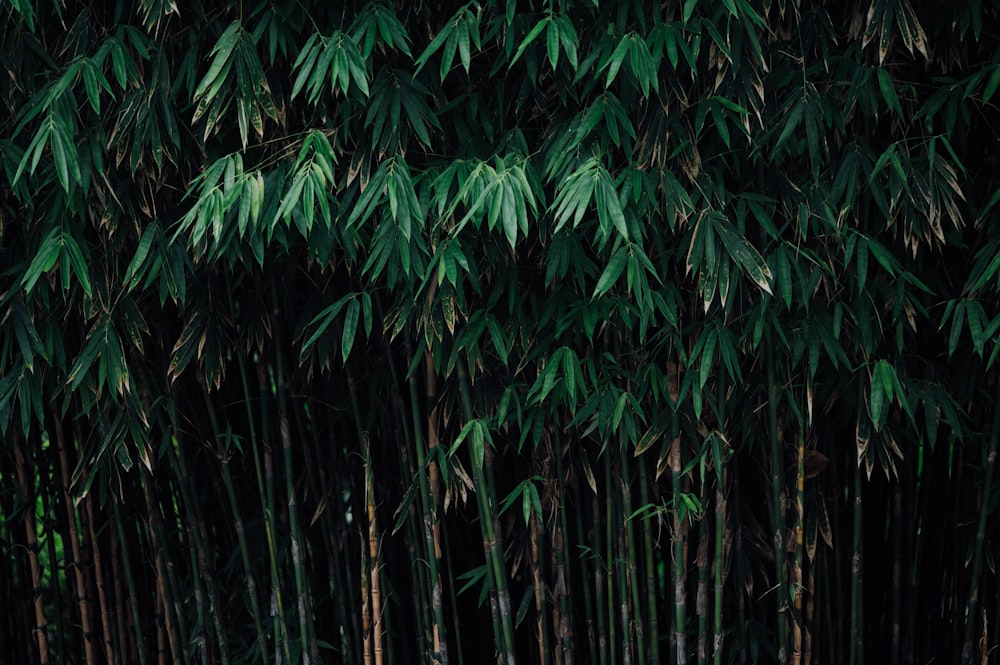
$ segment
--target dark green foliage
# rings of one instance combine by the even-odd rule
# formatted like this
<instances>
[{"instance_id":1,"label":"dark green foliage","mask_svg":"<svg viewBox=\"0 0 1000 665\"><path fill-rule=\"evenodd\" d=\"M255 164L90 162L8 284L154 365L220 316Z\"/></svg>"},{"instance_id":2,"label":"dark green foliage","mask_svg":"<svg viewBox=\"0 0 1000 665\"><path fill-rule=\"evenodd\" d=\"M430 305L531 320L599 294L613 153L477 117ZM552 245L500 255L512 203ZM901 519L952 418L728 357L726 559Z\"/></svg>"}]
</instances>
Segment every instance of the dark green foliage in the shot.
<instances>
[{"instance_id":1,"label":"dark green foliage","mask_svg":"<svg viewBox=\"0 0 1000 665\"><path fill-rule=\"evenodd\" d=\"M593 662L971 662L995 647L1000 617L996 538L997 361L1000 350L999 154L1000 6L993 2L748 0L484 2L86 3L13 0L0 3L0 539L4 556L0 593L11 616L0 622L0 650L20 662L257 662Z\"/></svg>"}]
</instances>

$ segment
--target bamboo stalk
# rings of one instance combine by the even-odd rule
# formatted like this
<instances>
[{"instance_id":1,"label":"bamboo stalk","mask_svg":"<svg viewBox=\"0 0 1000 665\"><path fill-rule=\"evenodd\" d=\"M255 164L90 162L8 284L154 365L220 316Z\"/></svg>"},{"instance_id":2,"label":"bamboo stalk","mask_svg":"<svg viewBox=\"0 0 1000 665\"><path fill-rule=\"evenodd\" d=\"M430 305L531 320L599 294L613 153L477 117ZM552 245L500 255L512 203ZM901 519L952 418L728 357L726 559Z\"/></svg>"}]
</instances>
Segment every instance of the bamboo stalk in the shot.
<instances>
[{"instance_id":1,"label":"bamboo stalk","mask_svg":"<svg viewBox=\"0 0 1000 665\"><path fill-rule=\"evenodd\" d=\"M620 559L625 561L625 591L623 595L623 606L628 607L628 619L622 617L623 631L626 636L634 635L635 658L641 663L647 659L645 625L643 621L639 587L639 568L637 560L639 549L636 544L632 515L631 488L632 482L631 469L629 463L629 452L621 448L621 468L622 518L623 526L620 530L620 539L622 546ZM629 663L633 660L632 647L632 639L626 639L625 655ZM650 638L656 639L651 633Z\"/></svg>"},{"instance_id":2,"label":"bamboo stalk","mask_svg":"<svg viewBox=\"0 0 1000 665\"><path fill-rule=\"evenodd\" d=\"M134 647L139 665L146 665L146 653L139 601L139 589L136 583L131 563L132 561L130 547L125 532L119 502L116 500L111 502L121 558L128 595L132 620L132 631L130 631L130 642ZM165 622L157 622L158 626L157 637L159 638ZM162 605L158 600L154 604L155 608ZM121 578L116 572L116 580ZM162 635L165 643L166 636ZM112 560L118 560L117 556Z\"/></svg>"},{"instance_id":3,"label":"bamboo stalk","mask_svg":"<svg viewBox=\"0 0 1000 665\"><path fill-rule=\"evenodd\" d=\"M687 665L686 607L686 550L685 543L687 527L686 520L681 513L681 502L683 460L676 413L673 417L672 432L674 436L668 455L668 464L672 473L672 511L674 519L672 539L674 602L674 630L677 665Z\"/></svg>"},{"instance_id":4,"label":"bamboo stalk","mask_svg":"<svg viewBox=\"0 0 1000 665\"><path fill-rule=\"evenodd\" d=\"M427 561L430 568L431 598L433 621L431 625L431 647L432 661L438 665L448 665L448 652L447 633L443 605L442 584L440 574L441 548L440 540L435 538L437 518L437 504L430 483L429 473L423 472L427 465L427 457L422 436L423 424L419 407L420 403L416 378L413 374L408 378L413 425L412 438L415 451L417 465L420 470L418 477L423 527L423 536ZM412 366L413 351L410 343L407 338L407 356Z\"/></svg>"},{"instance_id":5,"label":"bamboo stalk","mask_svg":"<svg viewBox=\"0 0 1000 665\"><path fill-rule=\"evenodd\" d=\"M49 665L49 647L47 633L47 624L41 586L42 574L37 554L38 546L35 518L35 503L31 496L25 455L23 450L24 440L15 428L12 434L19 491L24 508L23 517L32 585L32 602L34 609L35 626L33 632L38 651L40 665Z\"/></svg>"},{"instance_id":6,"label":"bamboo stalk","mask_svg":"<svg viewBox=\"0 0 1000 665\"><path fill-rule=\"evenodd\" d=\"M285 663L292 665L289 632L285 616L280 574L278 565L277 536L277 514L274 472L273 449L269 441L271 434L268 403L270 391L266 367L262 359L257 367L259 392L260 396L261 440L263 451L262 465L255 459L258 475L263 471L263 483L257 482L263 489L262 497L266 538L269 555L271 579L270 599L274 635L275 663L280 665L283 656ZM258 454L256 445L253 449L256 458Z\"/></svg>"},{"instance_id":7,"label":"bamboo stalk","mask_svg":"<svg viewBox=\"0 0 1000 665\"><path fill-rule=\"evenodd\" d=\"M768 335L767 347L768 420L771 464L771 512L776 581L775 590L777 601L777 648L779 665L786 665L788 660L787 648L788 642L788 633L786 603L788 596L786 585L784 506L783 500L784 456L782 432L778 422L777 411L779 396L775 375L775 365L773 342Z\"/></svg>"},{"instance_id":8,"label":"bamboo stalk","mask_svg":"<svg viewBox=\"0 0 1000 665\"><path fill-rule=\"evenodd\" d=\"M93 504L93 496L89 493L84 497L84 502L87 519L95 576L95 581L98 594L105 658L105 662L109 664L116 663L114 643L112 636L112 621L109 598L107 593L103 571L103 559L95 527L95 518Z\"/></svg>"},{"instance_id":9,"label":"bamboo stalk","mask_svg":"<svg viewBox=\"0 0 1000 665\"><path fill-rule=\"evenodd\" d=\"M728 477L728 469L723 467L720 472L720 477L716 477L715 508L714 556L714 574L713 621L714 634L712 651L714 665L722 665L724 638L723 611L725 573L726 517L726 481Z\"/></svg>"},{"instance_id":10,"label":"bamboo stalk","mask_svg":"<svg viewBox=\"0 0 1000 665\"><path fill-rule=\"evenodd\" d=\"M698 625L697 658L698 665L707 665L708 659L709 626L708 613L708 600L709 574L708 555L712 523L706 514L699 522L699 536L695 562L697 570L698 579L696 597L696 613ZM707 496L704 496L704 504L708 505Z\"/></svg>"},{"instance_id":11,"label":"bamboo stalk","mask_svg":"<svg viewBox=\"0 0 1000 665\"><path fill-rule=\"evenodd\" d=\"M804 436L801 425L797 436L796 501L795 554L790 582L793 595L794 619L792 629L792 665L800 665L802 658L802 644L804 624L803 605L804 526L804 499L805 457Z\"/></svg>"},{"instance_id":12,"label":"bamboo stalk","mask_svg":"<svg viewBox=\"0 0 1000 665\"><path fill-rule=\"evenodd\" d=\"M658 615L659 588L655 573L653 554L654 550L653 537L649 522L652 518L647 516L643 518L642 532L643 538L643 553L645 584L645 592L649 639L649 663L660 663L659 642L660 637ZM651 506L647 464L642 456L638 460L639 473L640 499L643 506Z\"/></svg>"},{"instance_id":13,"label":"bamboo stalk","mask_svg":"<svg viewBox=\"0 0 1000 665\"><path fill-rule=\"evenodd\" d=\"M221 474L230 510L230 515L237 537L247 588L259 649L263 665L268 665L269 659L266 639L258 597L257 582L252 563L243 520L229 466L230 458L227 453L219 456ZM206 381L199 381L214 440L218 441L221 432Z\"/></svg>"},{"instance_id":14,"label":"bamboo stalk","mask_svg":"<svg viewBox=\"0 0 1000 665\"><path fill-rule=\"evenodd\" d=\"M115 663L135 663L138 659L138 653L132 631L128 627L128 615L123 576L120 559L117 551L113 551L109 557L111 565L113 588L116 626L115 635L115 644L117 652ZM109 537L114 540L115 533Z\"/></svg>"},{"instance_id":15,"label":"bamboo stalk","mask_svg":"<svg viewBox=\"0 0 1000 665\"><path fill-rule=\"evenodd\" d=\"M368 440L364 439L363 444L365 463L366 500L368 523L368 556L370 568L371 612L373 621L372 630L372 636L374 659L374 665L383 665L383 637L381 587L380 580L378 534L372 464Z\"/></svg>"},{"instance_id":16,"label":"bamboo stalk","mask_svg":"<svg viewBox=\"0 0 1000 665\"><path fill-rule=\"evenodd\" d=\"M596 491L591 494L593 521L593 537L592 542L594 589L594 614L596 614L597 634L596 646L601 665L608 665L609 651L605 612L606 605L603 601L605 594L605 576L603 572L602 544L603 526L599 501L599 496ZM596 642L592 638L591 645Z\"/></svg>"},{"instance_id":17,"label":"bamboo stalk","mask_svg":"<svg viewBox=\"0 0 1000 665\"><path fill-rule=\"evenodd\" d=\"M904 553L902 543L902 488L898 481L894 487L892 502L892 533L894 554L892 567L891 612L892 630L891 634L890 657L892 665L899 665L901 654L901 632L902 560Z\"/></svg>"},{"instance_id":18,"label":"bamboo stalk","mask_svg":"<svg viewBox=\"0 0 1000 665\"><path fill-rule=\"evenodd\" d=\"M556 665L574 665L575 651L569 588L567 580L571 578L570 562L566 550L566 536L569 532L566 504L566 489L561 442L557 439L553 446L553 452L556 468L556 491L551 493L549 499L550 505L554 504L556 519L550 547L555 573L554 591L558 602L553 608L555 614L553 623L557 627L559 640L556 655Z\"/></svg>"},{"instance_id":19,"label":"bamboo stalk","mask_svg":"<svg viewBox=\"0 0 1000 665\"><path fill-rule=\"evenodd\" d=\"M862 665L864 654L863 649L864 635L861 620L862 586L863 582L862 571L862 496L861 459L854 467L854 492L852 557L850 633L849 661L851 665Z\"/></svg>"},{"instance_id":20,"label":"bamboo stalk","mask_svg":"<svg viewBox=\"0 0 1000 665\"><path fill-rule=\"evenodd\" d=\"M538 650L538 662L544 665L548 665L551 650L548 625L548 614L545 609L545 594L540 547L540 539L538 517L532 512L529 517L528 529L529 533L530 553L532 581L536 615L536 643Z\"/></svg>"},{"instance_id":21,"label":"bamboo stalk","mask_svg":"<svg viewBox=\"0 0 1000 665\"><path fill-rule=\"evenodd\" d=\"M972 662L975 646L978 605L981 581L983 554L988 519L990 511L995 466L1000 435L1000 392L998 392L997 401L993 405L993 420L988 447L983 462L983 488L980 500L980 507L970 580L970 588L965 615L965 634L963 642L962 663Z\"/></svg>"},{"instance_id":22,"label":"bamboo stalk","mask_svg":"<svg viewBox=\"0 0 1000 665\"><path fill-rule=\"evenodd\" d=\"M150 471L143 467L141 471L141 481L146 507L146 513L150 528L149 535L154 554L156 585L161 602L160 606L163 612L163 619L170 656L174 662L187 662L188 654L184 643L181 639L178 621L171 595L168 591L170 575L173 567L168 561L168 553L162 520L151 486L153 481ZM160 660L164 662L165 654L161 651Z\"/></svg>"},{"instance_id":23,"label":"bamboo stalk","mask_svg":"<svg viewBox=\"0 0 1000 665\"><path fill-rule=\"evenodd\" d=\"M492 569L497 593L497 607L499 615L504 657L507 665L515 665L515 655L513 629L513 619L510 604L507 575L499 529L495 485L492 475L493 455L492 445L485 441L483 467L476 463L472 464L474 481L477 489L476 498L482 509L483 520L481 524L488 566ZM459 360L456 366L465 418L468 422L474 418L468 377L463 361Z\"/></svg>"},{"instance_id":24,"label":"bamboo stalk","mask_svg":"<svg viewBox=\"0 0 1000 665\"><path fill-rule=\"evenodd\" d=\"M605 584L606 588L605 609L608 619L607 623L608 631L608 657L609 665L617 665L619 650L618 623L617 619L619 615L616 596L618 591L615 579L617 573L616 544L619 521L615 504L616 493L616 486L612 479L616 476L612 473L611 446L606 446L604 453L604 485L606 489L605 496L605 549L603 553L605 564L604 574L606 578Z\"/></svg>"},{"instance_id":25,"label":"bamboo stalk","mask_svg":"<svg viewBox=\"0 0 1000 665\"><path fill-rule=\"evenodd\" d=\"M88 581L83 559L80 539L77 522L77 512L71 494L70 486L71 482L68 453L66 448L62 424L58 413L53 413L53 422L58 452L62 486L68 522L68 531L71 550L75 586L85 653L84 662L88 665L95 663L97 657L93 637L93 625L90 613L90 602L87 591Z\"/></svg>"},{"instance_id":26,"label":"bamboo stalk","mask_svg":"<svg viewBox=\"0 0 1000 665\"><path fill-rule=\"evenodd\" d=\"M182 500L185 504L187 517L185 521L194 547L194 565L192 569L192 577L196 584L196 594L204 594L207 599L207 609L215 635L215 640L223 665L230 665L229 639L222 621L216 578L209 560L209 537L201 507L201 503L192 484L194 477L188 464L185 450L177 424L174 401L170 407L171 429L173 433L173 441L168 453L171 461L175 468ZM218 435L218 427L210 401L208 402L211 431L214 435ZM208 394L204 377L200 377L199 382ZM209 653L207 642L203 648L207 659ZM201 612L201 602L197 610Z\"/></svg>"}]
</instances>

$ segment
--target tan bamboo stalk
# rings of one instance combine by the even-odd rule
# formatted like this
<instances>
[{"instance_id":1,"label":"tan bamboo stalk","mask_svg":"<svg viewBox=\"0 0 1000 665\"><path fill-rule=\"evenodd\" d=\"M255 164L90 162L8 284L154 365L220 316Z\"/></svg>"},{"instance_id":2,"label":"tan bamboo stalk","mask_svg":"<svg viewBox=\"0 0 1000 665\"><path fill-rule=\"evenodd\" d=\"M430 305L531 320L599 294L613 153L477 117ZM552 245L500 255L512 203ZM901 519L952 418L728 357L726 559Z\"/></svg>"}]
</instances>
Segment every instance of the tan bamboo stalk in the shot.
<instances>
[{"instance_id":1,"label":"tan bamboo stalk","mask_svg":"<svg viewBox=\"0 0 1000 665\"><path fill-rule=\"evenodd\" d=\"M38 647L40 665L49 665L49 648L47 636L47 626L41 584L42 574L37 554L38 546L35 518L35 501L31 495L25 456L23 451L24 441L19 432L12 428L14 443L16 472L21 499L24 507L24 524L32 582L32 591L35 620L34 636Z\"/></svg>"},{"instance_id":2,"label":"tan bamboo stalk","mask_svg":"<svg viewBox=\"0 0 1000 665\"><path fill-rule=\"evenodd\" d=\"M548 665L549 655L551 651L548 639L548 632L545 619L547 615L544 605L545 597L544 581L542 577L539 527L537 517L532 510L528 523L532 580L536 613L536 626L538 657L538 662L544 665Z\"/></svg>"},{"instance_id":3,"label":"tan bamboo stalk","mask_svg":"<svg viewBox=\"0 0 1000 665\"><path fill-rule=\"evenodd\" d=\"M432 504L431 509L431 527L434 553L439 571L442 557L442 540L440 511L442 504L440 470L435 457L435 452L439 445L439 438L437 426L438 418L436 378L433 356L428 349L424 356L425 379L425 394L427 413L427 475ZM446 636L443 632L446 624L442 621L441 626L434 629L442 634L434 635L435 649L440 654L440 665L448 665L449 661ZM432 589L432 603L434 613L444 615L442 581L439 573ZM428 295L428 304L432 301L436 285L436 272Z\"/></svg>"},{"instance_id":4,"label":"tan bamboo stalk","mask_svg":"<svg viewBox=\"0 0 1000 665\"><path fill-rule=\"evenodd\" d=\"M365 460L366 494L366 501L368 521L368 557L370 569L371 604L372 626L372 636L374 659L374 665L383 665L383 637L382 608L379 557L378 532L372 464L368 439L363 440Z\"/></svg>"},{"instance_id":5,"label":"tan bamboo stalk","mask_svg":"<svg viewBox=\"0 0 1000 665\"><path fill-rule=\"evenodd\" d=\"M368 559L368 553L365 546L361 547L361 566L360 575L362 638L363 665L373 665L372 624L372 615L370 585L370 565Z\"/></svg>"},{"instance_id":6,"label":"tan bamboo stalk","mask_svg":"<svg viewBox=\"0 0 1000 665\"><path fill-rule=\"evenodd\" d=\"M115 655L114 642L112 636L112 626L111 607L106 588L103 570L103 559L100 546L95 527L95 519L92 494L88 493L84 499L85 508L93 561L93 567L100 611L103 641L106 663L110 664L115 662Z\"/></svg>"},{"instance_id":7,"label":"tan bamboo stalk","mask_svg":"<svg viewBox=\"0 0 1000 665\"><path fill-rule=\"evenodd\" d=\"M96 663L97 657L93 637L93 627L87 590L88 589L87 568L83 563L82 550L77 523L77 512L70 491L71 480L69 459L61 421L58 413L53 413L53 422L59 460L62 485L68 523L68 532L71 548L74 579L84 644L84 662L88 665Z\"/></svg>"}]
</instances>

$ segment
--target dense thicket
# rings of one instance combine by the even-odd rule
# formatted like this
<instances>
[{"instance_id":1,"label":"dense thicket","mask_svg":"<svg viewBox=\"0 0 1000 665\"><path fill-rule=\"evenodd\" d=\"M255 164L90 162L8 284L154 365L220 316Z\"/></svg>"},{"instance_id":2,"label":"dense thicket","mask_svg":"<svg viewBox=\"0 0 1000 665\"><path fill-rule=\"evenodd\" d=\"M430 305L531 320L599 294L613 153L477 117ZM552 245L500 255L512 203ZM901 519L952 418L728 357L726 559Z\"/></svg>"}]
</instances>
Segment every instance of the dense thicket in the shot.
<instances>
[{"instance_id":1,"label":"dense thicket","mask_svg":"<svg viewBox=\"0 0 1000 665\"><path fill-rule=\"evenodd\" d=\"M1000 251L997 87L1000 83L999 7L993 0L824 2L820 0L431 2L94 2L11 0L0 3L0 600L0 660L12 663L528 663L993 662L1000 628L995 462L1000 426Z\"/></svg>"}]
</instances>

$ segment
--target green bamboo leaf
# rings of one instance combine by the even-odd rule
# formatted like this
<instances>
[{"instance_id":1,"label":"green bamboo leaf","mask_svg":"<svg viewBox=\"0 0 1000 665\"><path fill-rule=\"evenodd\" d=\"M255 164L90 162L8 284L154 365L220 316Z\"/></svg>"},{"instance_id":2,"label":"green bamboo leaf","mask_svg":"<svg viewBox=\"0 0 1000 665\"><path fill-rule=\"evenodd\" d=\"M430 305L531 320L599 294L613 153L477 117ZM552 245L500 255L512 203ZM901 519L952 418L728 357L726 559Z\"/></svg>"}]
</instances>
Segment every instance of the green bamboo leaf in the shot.
<instances>
[{"instance_id":1,"label":"green bamboo leaf","mask_svg":"<svg viewBox=\"0 0 1000 665\"><path fill-rule=\"evenodd\" d=\"M357 330L357 325L359 320L361 308L357 298L352 297L348 304L344 324L341 347L342 357L342 361L346 363L347 359L354 344Z\"/></svg>"},{"instance_id":2,"label":"green bamboo leaf","mask_svg":"<svg viewBox=\"0 0 1000 665\"><path fill-rule=\"evenodd\" d=\"M597 298L605 294L612 288L619 278L625 267L628 260L628 251L627 247L623 245L615 251L601 275L593 292L592 298Z\"/></svg>"},{"instance_id":3,"label":"green bamboo leaf","mask_svg":"<svg viewBox=\"0 0 1000 665\"><path fill-rule=\"evenodd\" d=\"M214 87L218 90L218 81L225 78L232 64L231 57L240 38L241 30L241 24L239 20L235 20L230 24L217 41L211 52L214 56L208 71L195 90L193 97L194 100L207 96L210 102L214 94L208 94L210 89Z\"/></svg>"}]
</instances>

